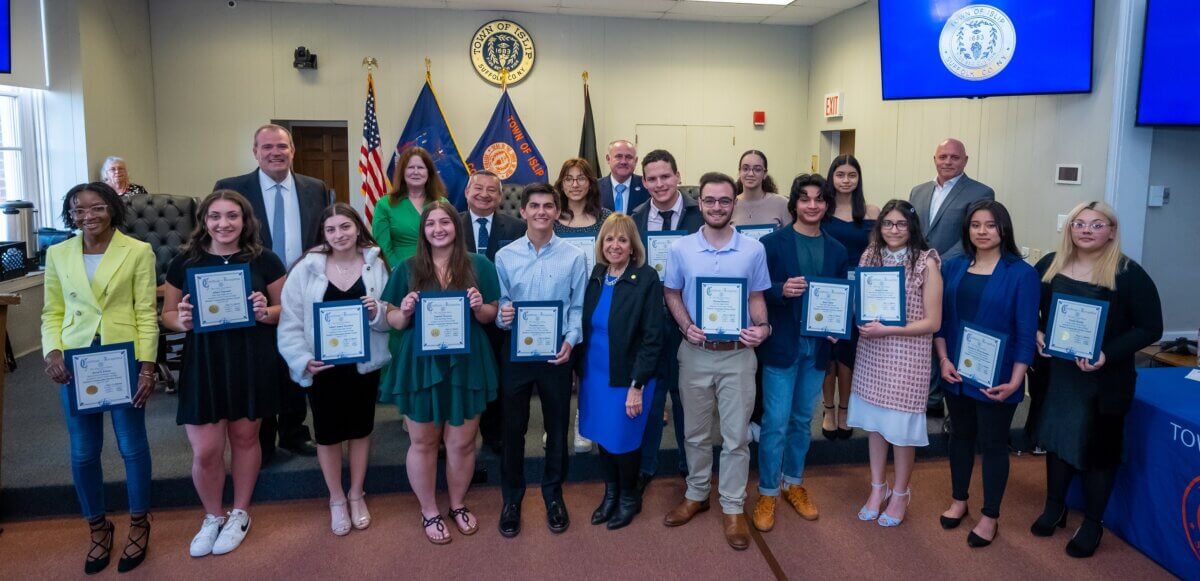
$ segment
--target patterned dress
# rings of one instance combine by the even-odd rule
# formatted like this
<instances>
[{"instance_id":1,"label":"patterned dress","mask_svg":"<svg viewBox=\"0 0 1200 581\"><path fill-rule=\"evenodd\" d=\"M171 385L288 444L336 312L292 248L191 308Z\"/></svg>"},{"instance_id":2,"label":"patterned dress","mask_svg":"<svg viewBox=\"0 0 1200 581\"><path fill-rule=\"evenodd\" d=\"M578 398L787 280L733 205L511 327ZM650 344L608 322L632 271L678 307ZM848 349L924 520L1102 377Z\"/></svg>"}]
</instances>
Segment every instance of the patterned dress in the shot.
<instances>
[{"instance_id":1,"label":"patterned dress","mask_svg":"<svg viewBox=\"0 0 1200 581\"><path fill-rule=\"evenodd\" d=\"M913 337L897 336L859 340L848 415L848 424L852 427L879 433L891 444L902 446L924 446L928 444L928 434L925 415L931 374L932 334ZM928 259L932 259L936 268L940 268L940 259L935 249L922 252L915 268L908 268L907 252L896 254L884 250L881 265L869 248L860 260L860 266L904 266L906 270L906 312L909 323L925 318L923 295Z\"/></svg>"}]
</instances>

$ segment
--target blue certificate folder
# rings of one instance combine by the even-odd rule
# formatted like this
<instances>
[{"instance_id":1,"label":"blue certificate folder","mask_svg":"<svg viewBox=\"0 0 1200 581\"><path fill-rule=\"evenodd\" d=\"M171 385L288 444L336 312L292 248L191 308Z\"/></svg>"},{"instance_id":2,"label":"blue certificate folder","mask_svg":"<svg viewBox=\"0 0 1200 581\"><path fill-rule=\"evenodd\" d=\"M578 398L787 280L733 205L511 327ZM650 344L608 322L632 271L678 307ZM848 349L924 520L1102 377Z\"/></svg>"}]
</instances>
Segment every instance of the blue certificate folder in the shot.
<instances>
[{"instance_id":1,"label":"blue certificate folder","mask_svg":"<svg viewBox=\"0 0 1200 581\"><path fill-rule=\"evenodd\" d=\"M369 361L371 357L370 346L369 312L360 300L343 300L339 301L326 301L313 304L313 327L314 333L313 342L316 360L329 365L350 364ZM327 346L321 339L322 331L325 325L332 322L333 309L342 310L347 307L356 307L360 310L361 330L359 336L352 338L361 341L361 354L354 356L338 357L326 356ZM345 337L332 337L328 341L344 341ZM335 344L327 347L335 347L340 346Z\"/></svg>"},{"instance_id":2,"label":"blue certificate folder","mask_svg":"<svg viewBox=\"0 0 1200 581\"><path fill-rule=\"evenodd\" d=\"M758 240L764 236L773 232L777 229L776 225L772 223L770 224L748 224L735 226L736 231L748 237Z\"/></svg>"},{"instance_id":3,"label":"blue certificate folder","mask_svg":"<svg viewBox=\"0 0 1200 581\"><path fill-rule=\"evenodd\" d=\"M956 367L965 384L981 389L987 389L997 386L1009 339L1007 335L970 323L965 322L960 326L958 352L954 361ZM979 334L985 335L998 340L998 344L989 379L990 385L986 385L963 373L965 369L969 373L973 373L971 369L985 362L976 362L970 356L964 357L965 339L967 329Z\"/></svg>"},{"instance_id":4,"label":"blue certificate folder","mask_svg":"<svg viewBox=\"0 0 1200 581\"><path fill-rule=\"evenodd\" d=\"M711 295L711 288L706 293L706 285L717 284L723 285L735 284L740 286L740 298L738 302L740 310L741 324L738 329L730 333L728 332L705 333L707 341L736 341L740 339L740 330L749 326L748 311L748 282L746 278L702 277L697 277L696 282L696 306L697 312L693 314L694 325L704 330L704 314L708 312L707 323L715 323L721 319L721 315L706 307L710 299L707 295Z\"/></svg>"},{"instance_id":5,"label":"blue certificate folder","mask_svg":"<svg viewBox=\"0 0 1200 581\"><path fill-rule=\"evenodd\" d=\"M415 342L415 352L417 356L464 354L470 353L471 311L466 291L421 291L419 295L419 299L415 315L413 336L411 340ZM430 322L425 314L433 304L430 300L440 298L461 298L463 303L462 318L462 347L451 347L442 342L431 348L427 348L423 339L424 335L424 325ZM436 336L443 336L444 330L440 329L431 329L432 333Z\"/></svg>"},{"instance_id":6,"label":"blue certificate folder","mask_svg":"<svg viewBox=\"0 0 1200 581\"><path fill-rule=\"evenodd\" d=\"M563 303L559 301L515 301L511 304L516 311L510 332L511 337L510 346L510 362L546 362L554 359L561 348L563 335ZM553 338L554 353L548 356L544 355L522 355L521 350L532 346L539 341L529 333L519 333L522 318L524 309L553 307L556 311Z\"/></svg>"},{"instance_id":7,"label":"blue certificate folder","mask_svg":"<svg viewBox=\"0 0 1200 581\"><path fill-rule=\"evenodd\" d=\"M879 323L890 326L907 326L906 299L906 284L904 267L897 266L895 267L859 267L855 272L855 280L857 284L856 310L859 325L864 325L876 319L864 319L865 306L863 298L864 294L863 278L865 273L895 272L899 279L899 309L900 315L899 319L878 319Z\"/></svg>"},{"instance_id":8,"label":"blue certificate folder","mask_svg":"<svg viewBox=\"0 0 1200 581\"><path fill-rule=\"evenodd\" d=\"M133 397L136 393L138 374L134 342L122 343L65 350L63 354L65 367L71 375L71 380L66 386L72 415L100 413L108 410L131 406ZM84 395L98 395L102 387L95 385L79 385L79 378L75 372L75 358L79 356L109 353L120 354L124 355L121 365L127 369L129 380L127 390L112 398L103 398L95 405L85 405L85 409L80 409L80 389Z\"/></svg>"},{"instance_id":9,"label":"blue certificate folder","mask_svg":"<svg viewBox=\"0 0 1200 581\"><path fill-rule=\"evenodd\" d=\"M802 325L800 335L810 337L834 337L840 340L850 340L855 321L852 317L855 292L855 282L843 279L816 277L806 277L809 286L801 297L801 303ZM832 332L821 329L811 329L808 324L809 320L810 297L813 297L813 287L814 283L847 287L848 291L845 311L843 315L845 323L845 333Z\"/></svg>"},{"instance_id":10,"label":"blue certificate folder","mask_svg":"<svg viewBox=\"0 0 1200 581\"><path fill-rule=\"evenodd\" d=\"M256 325L253 309L249 302L249 296L252 292L250 268L248 264L242 263L207 267L197 267L187 269L187 289L193 309L193 333L204 333L235 328L252 327ZM243 295L247 304L247 320L238 321L222 320L213 324L201 325L200 309L197 277L207 274L229 272L242 271L244 283Z\"/></svg>"},{"instance_id":11,"label":"blue certificate folder","mask_svg":"<svg viewBox=\"0 0 1200 581\"><path fill-rule=\"evenodd\" d=\"M1059 321L1060 317L1073 318L1078 317L1070 303L1077 303L1092 313L1098 313L1098 322L1087 346L1091 352L1090 362L1094 364L1098 360L1102 347L1109 306L1109 302L1059 293L1053 293L1051 299L1051 308L1045 332L1045 344L1044 352L1055 357L1071 360L1087 356L1087 349L1074 348L1061 344L1067 342L1076 342L1071 335L1073 326L1067 320ZM1055 330L1056 323L1065 328L1058 329L1058 336L1051 335Z\"/></svg>"}]
</instances>

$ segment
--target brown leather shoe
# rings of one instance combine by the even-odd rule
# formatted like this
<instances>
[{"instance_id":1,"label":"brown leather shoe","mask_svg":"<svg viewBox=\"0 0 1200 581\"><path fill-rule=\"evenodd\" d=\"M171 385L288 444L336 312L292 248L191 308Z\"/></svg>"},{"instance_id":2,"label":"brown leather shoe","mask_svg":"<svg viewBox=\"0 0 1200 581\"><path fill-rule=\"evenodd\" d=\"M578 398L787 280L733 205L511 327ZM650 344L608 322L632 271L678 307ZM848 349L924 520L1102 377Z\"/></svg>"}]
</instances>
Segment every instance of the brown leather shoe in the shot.
<instances>
[{"instance_id":1,"label":"brown leather shoe","mask_svg":"<svg viewBox=\"0 0 1200 581\"><path fill-rule=\"evenodd\" d=\"M686 498L678 506L666 515L663 522L665 526L672 527L681 526L688 523L697 514L709 510L710 504L707 499L700 502L694 501Z\"/></svg>"},{"instance_id":2,"label":"brown leather shoe","mask_svg":"<svg viewBox=\"0 0 1200 581\"><path fill-rule=\"evenodd\" d=\"M736 550L744 550L748 548L750 541L750 532L745 518L743 514L725 514L723 517L723 524L724 534L729 545Z\"/></svg>"}]
</instances>

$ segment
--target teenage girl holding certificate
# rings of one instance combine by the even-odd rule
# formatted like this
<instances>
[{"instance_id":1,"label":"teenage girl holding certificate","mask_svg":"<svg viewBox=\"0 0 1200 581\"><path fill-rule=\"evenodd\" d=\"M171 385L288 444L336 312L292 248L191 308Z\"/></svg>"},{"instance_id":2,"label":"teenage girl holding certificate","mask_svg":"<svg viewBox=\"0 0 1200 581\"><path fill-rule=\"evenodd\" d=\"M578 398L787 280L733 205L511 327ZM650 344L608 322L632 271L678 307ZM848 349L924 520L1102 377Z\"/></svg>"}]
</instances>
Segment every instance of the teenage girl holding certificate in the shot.
<instances>
[{"instance_id":1,"label":"teenage girl holding certificate","mask_svg":"<svg viewBox=\"0 0 1200 581\"><path fill-rule=\"evenodd\" d=\"M364 485L381 369L389 360L386 308L378 299L388 281L388 272L379 247L355 210L344 202L325 208L321 218L323 242L303 255L289 273L282 292L282 310L278 331L279 351L288 365L292 380L307 390L312 410L318 459L330 494L331 531L339 537L348 534L352 528L362 530L370 526L371 518L364 499ZM315 331L313 305L322 301L360 301L366 309L370 328L364 339L369 347L369 360L353 364L335 365L317 359L314 343ZM342 442L347 444L350 468L350 489L348 495L342 485Z\"/></svg>"}]
</instances>

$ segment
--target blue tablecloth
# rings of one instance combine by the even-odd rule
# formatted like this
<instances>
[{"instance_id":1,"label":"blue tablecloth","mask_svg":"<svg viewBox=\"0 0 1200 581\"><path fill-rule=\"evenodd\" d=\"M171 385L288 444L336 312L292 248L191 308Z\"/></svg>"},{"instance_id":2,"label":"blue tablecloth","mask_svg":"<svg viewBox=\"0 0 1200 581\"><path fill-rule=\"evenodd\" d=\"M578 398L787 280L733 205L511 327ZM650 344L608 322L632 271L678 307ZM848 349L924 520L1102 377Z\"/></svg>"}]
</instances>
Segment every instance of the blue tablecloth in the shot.
<instances>
[{"instance_id":1,"label":"blue tablecloth","mask_svg":"<svg viewBox=\"0 0 1200 581\"><path fill-rule=\"evenodd\" d=\"M1189 368L1148 368L1139 370L1135 401L1127 417L1126 432L1127 460L1118 473L1116 485L1105 515L1105 524L1111 531L1173 573L1185 579L1200 580L1200 383L1186 379Z\"/></svg>"}]
</instances>

